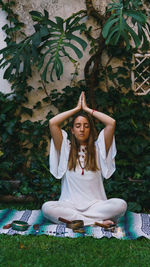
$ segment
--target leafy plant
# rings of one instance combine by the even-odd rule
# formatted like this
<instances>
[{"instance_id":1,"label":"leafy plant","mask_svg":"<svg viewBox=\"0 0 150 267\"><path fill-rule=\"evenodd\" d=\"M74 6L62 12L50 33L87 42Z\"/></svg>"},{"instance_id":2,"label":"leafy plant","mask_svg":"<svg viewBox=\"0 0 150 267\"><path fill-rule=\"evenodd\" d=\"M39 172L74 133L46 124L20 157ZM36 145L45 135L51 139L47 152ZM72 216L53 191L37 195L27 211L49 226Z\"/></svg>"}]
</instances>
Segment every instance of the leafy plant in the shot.
<instances>
[{"instance_id":1,"label":"leafy plant","mask_svg":"<svg viewBox=\"0 0 150 267\"><path fill-rule=\"evenodd\" d=\"M45 9L43 14L37 11L31 11L30 13L34 22L35 22L34 27L35 32L18 43L14 41L9 42L8 46L0 51L3 56L0 62L0 67L7 67L4 74L4 78L10 80L11 75L13 74L17 77L21 71L22 73L22 79L26 79L27 77L32 75L32 66L34 63L40 72L42 68L41 78L45 81L47 81L47 74L49 71L49 65L50 67L50 80L54 81L53 75L55 71L58 81L63 73L63 68L62 57L67 56L73 63L77 61L71 56L70 51L71 49L79 59L83 56L82 51L75 44L80 45L83 50L87 47L87 43L80 37L73 33L77 31L82 31L86 28L84 23L79 23L81 19L82 12L78 12L65 20L61 17L57 17L55 22L49 19L49 14ZM68 52L68 48L70 49Z\"/></svg>"},{"instance_id":2,"label":"leafy plant","mask_svg":"<svg viewBox=\"0 0 150 267\"><path fill-rule=\"evenodd\" d=\"M19 102L20 96L16 97L11 94L4 94L0 93L0 122L1 126L0 131L0 194L13 194L17 196L21 194L35 196L39 202L50 194L51 195L53 189L53 197L57 197L56 190L57 192L57 186L52 184L53 179L51 178L52 176L48 171L48 163L46 155L47 149L47 145L49 136L48 125L48 121L52 116L52 112L49 112L45 121L45 122L38 121L34 122L28 120L21 122L21 117L25 111L30 117L32 114L29 109L23 109L23 105ZM14 191L7 180L20 180L20 185L18 189ZM41 183L40 184L40 190L37 191L37 184ZM45 192L47 187L47 193ZM40 181L38 180L40 176Z\"/></svg>"},{"instance_id":3,"label":"leafy plant","mask_svg":"<svg viewBox=\"0 0 150 267\"><path fill-rule=\"evenodd\" d=\"M58 199L60 195L60 181L55 179L49 170L49 158L50 157L46 156L43 157L38 155L33 157L30 163L30 166L28 170L32 178L29 183L33 191L32 195L36 197L37 200L41 202L41 201L45 200L45 201L49 199L58 200Z\"/></svg>"},{"instance_id":4,"label":"leafy plant","mask_svg":"<svg viewBox=\"0 0 150 267\"><path fill-rule=\"evenodd\" d=\"M134 42L136 48L138 48L142 43L142 48L140 48L147 51L149 47L149 43L147 39L147 34L149 37L150 33L150 26L149 24L146 16L139 8L142 4L140 0L132 0L125 1L121 0L115 1L117 0L112 0L112 3L108 4L108 6L107 13L111 13L103 28L102 33L106 44L116 45L121 42L125 42L126 49L129 50L131 46L131 44L130 40L132 39ZM136 27L137 29L137 34L136 31Z\"/></svg>"}]
</instances>

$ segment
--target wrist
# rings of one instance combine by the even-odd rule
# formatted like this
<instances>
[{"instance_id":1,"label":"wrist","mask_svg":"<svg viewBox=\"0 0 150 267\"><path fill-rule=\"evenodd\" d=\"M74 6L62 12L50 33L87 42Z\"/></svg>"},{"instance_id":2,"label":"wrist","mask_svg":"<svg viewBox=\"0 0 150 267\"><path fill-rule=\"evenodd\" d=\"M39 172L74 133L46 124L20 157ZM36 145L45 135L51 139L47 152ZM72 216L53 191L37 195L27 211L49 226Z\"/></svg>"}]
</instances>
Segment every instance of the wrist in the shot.
<instances>
[{"instance_id":1,"label":"wrist","mask_svg":"<svg viewBox=\"0 0 150 267\"><path fill-rule=\"evenodd\" d=\"M74 108L75 112L79 112L81 109L81 108L77 106L77 107Z\"/></svg>"},{"instance_id":2,"label":"wrist","mask_svg":"<svg viewBox=\"0 0 150 267\"><path fill-rule=\"evenodd\" d=\"M91 113L92 117L95 111L94 108Z\"/></svg>"},{"instance_id":3,"label":"wrist","mask_svg":"<svg viewBox=\"0 0 150 267\"><path fill-rule=\"evenodd\" d=\"M87 107L86 106L83 110L88 113L91 114L92 113L92 109L91 109Z\"/></svg>"}]
</instances>

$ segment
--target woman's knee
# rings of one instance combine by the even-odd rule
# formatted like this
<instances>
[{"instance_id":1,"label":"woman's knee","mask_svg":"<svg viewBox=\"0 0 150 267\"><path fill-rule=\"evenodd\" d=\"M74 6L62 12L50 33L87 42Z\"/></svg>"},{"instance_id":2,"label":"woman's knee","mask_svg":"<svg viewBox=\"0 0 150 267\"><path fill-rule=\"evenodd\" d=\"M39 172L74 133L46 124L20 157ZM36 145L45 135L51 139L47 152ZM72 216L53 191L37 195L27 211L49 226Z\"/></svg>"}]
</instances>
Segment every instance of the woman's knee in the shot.
<instances>
[{"instance_id":1,"label":"woman's knee","mask_svg":"<svg viewBox=\"0 0 150 267\"><path fill-rule=\"evenodd\" d=\"M119 213L125 213L127 209L127 205L126 201L122 200L124 199L116 198L112 198L114 199L110 199L110 200L113 205L113 209L114 209Z\"/></svg>"},{"instance_id":2,"label":"woman's knee","mask_svg":"<svg viewBox=\"0 0 150 267\"><path fill-rule=\"evenodd\" d=\"M44 214L46 210L48 205L46 204L49 202L45 202L42 206L41 209Z\"/></svg>"},{"instance_id":3,"label":"woman's knee","mask_svg":"<svg viewBox=\"0 0 150 267\"><path fill-rule=\"evenodd\" d=\"M54 204L55 201L49 201L47 202L46 202L42 205L41 209L44 215L48 214L46 213L51 213L53 211L55 204L54 206L55 202Z\"/></svg>"},{"instance_id":4,"label":"woman's knee","mask_svg":"<svg viewBox=\"0 0 150 267\"><path fill-rule=\"evenodd\" d=\"M43 216L49 220L55 223L58 223L58 218L56 209L58 205L57 202L58 201L48 201L50 202L46 202L42 205L41 209L43 213Z\"/></svg>"},{"instance_id":5,"label":"woman's knee","mask_svg":"<svg viewBox=\"0 0 150 267\"><path fill-rule=\"evenodd\" d=\"M118 199L118 205L121 213L125 213L127 209L127 205L126 201L122 199Z\"/></svg>"}]
</instances>

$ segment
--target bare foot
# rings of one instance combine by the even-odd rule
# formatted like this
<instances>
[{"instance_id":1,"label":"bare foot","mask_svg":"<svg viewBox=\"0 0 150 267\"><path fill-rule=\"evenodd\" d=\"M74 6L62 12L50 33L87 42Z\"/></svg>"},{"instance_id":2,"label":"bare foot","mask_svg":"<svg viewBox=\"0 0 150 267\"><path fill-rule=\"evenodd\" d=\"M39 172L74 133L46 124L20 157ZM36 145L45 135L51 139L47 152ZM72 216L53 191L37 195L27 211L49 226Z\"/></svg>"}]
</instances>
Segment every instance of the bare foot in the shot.
<instances>
[{"instance_id":1,"label":"bare foot","mask_svg":"<svg viewBox=\"0 0 150 267\"><path fill-rule=\"evenodd\" d=\"M115 225L115 223L111 220L104 220L104 221L100 223L101 222L95 222L94 224L101 227L106 228L108 228Z\"/></svg>"},{"instance_id":2,"label":"bare foot","mask_svg":"<svg viewBox=\"0 0 150 267\"><path fill-rule=\"evenodd\" d=\"M102 224L108 226L113 225L115 223L111 220L104 220Z\"/></svg>"}]
</instances>

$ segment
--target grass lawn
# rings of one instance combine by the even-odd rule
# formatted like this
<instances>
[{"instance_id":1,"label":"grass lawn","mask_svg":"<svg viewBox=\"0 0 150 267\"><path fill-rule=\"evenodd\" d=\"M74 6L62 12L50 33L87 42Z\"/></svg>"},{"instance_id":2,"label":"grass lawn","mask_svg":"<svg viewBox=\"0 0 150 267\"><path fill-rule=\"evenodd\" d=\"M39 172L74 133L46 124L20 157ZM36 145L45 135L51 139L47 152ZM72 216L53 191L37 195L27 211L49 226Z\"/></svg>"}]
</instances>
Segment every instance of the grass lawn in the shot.
<instances>
[{"instance_id":1,"label":"grass lawn","mask_svg":"<svg viewBox=\"0 0 150 267\"><path fill-rule=\"evenodd\" d=\"M24 267L28 266L47 267L97 267L101 266L112 267L150 267L150 240L143 238L136 240L118 240L114 238L109 239L105 238L99 239L95 239L91 237L79 238L72 239L68 238L53 237L44 235L40 236L22 236L18 235L12 236L4 235L0 235L0 267ZM35 209L40 207L33 205L8 205L0 205L0 209L8 208L25 209Z\"/></svg>"}]
</instances>

